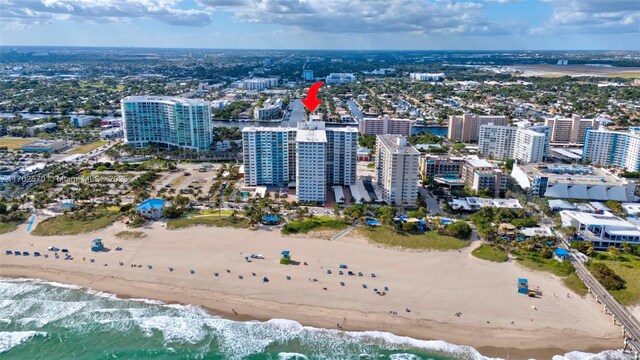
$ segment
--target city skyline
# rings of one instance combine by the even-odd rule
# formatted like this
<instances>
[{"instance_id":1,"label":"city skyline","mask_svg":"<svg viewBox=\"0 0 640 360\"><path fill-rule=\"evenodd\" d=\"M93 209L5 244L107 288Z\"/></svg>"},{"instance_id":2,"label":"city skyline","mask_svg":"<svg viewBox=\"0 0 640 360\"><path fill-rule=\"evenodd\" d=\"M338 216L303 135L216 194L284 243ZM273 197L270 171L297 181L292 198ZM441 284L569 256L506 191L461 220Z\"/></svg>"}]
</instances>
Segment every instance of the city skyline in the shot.
<instances>
[{"instance_id":1,"label":"city skyline","mask_svg":"<svg viewBox=\"0 0 640 360\"><path fill-rule=\"evenodd\" d=\"M640 4L635 0L547 1L492 0L438 1L396 0L392 1L343 1L193 0L106 0L98 2L83 0L63 0L55 2L42 0L3 0L0 10L1 30L0 46L108 46L185 48L392 50L640 50L637 34L640 24Z\"/></svg>"}]
</instances>

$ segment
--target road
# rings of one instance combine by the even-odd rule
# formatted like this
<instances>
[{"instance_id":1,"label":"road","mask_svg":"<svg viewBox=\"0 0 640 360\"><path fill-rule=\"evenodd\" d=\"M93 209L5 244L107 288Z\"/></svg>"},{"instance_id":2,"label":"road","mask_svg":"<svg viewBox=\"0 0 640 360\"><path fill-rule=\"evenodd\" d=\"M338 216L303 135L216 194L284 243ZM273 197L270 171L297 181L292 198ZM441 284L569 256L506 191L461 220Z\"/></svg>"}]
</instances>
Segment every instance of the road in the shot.
<instances>
[{"instance_id":1,"label":"road","mask_svg":"<svg viewBox=\"0 0 640 360\"><path fill-rule=\"evenodd\" d=\"M604 304L609 313L613 315L620 325L626 330L627 338L627 342L636 352L636 359L640 348L640 322L603 287L593 276L588 270L579 258L570 252L570 259L575 269L577 274L583 281L600 303Z\"/></svg>"},{"instance_id":2,"label":"road","mask_svg":"<svg viewBox=\"0 0 640 360\"><path fill-rule=\"evenodd\" d=\"M422 194L424 198L428 208L431 215L446 216L446 214L441 208L439 203L437 199L432 196L428 189L422 187L422 185L418 185L418 189L421 195Z\"/></svg>"}]
</instances>

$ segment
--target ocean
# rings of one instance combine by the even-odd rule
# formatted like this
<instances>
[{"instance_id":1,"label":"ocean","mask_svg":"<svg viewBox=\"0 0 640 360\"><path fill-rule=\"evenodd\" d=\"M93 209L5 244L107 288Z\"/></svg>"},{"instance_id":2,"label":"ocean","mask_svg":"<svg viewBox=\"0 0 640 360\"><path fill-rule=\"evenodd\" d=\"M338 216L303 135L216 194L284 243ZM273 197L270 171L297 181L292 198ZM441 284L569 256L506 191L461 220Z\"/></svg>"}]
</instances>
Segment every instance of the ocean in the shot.
<instances>
[{"instance_id":1,"label":"ocean","mask_svg":"<svg viewBox=\"0 0 640 360\"><path fill-rule=\"evenodd\" d=\"M209 314L199 307L187 305L171 305L145 299L119 299L115 295L86 289L75 286L30 279L0 279L0 359L255 359L275 360L314 359L369 359L410 360L486 359L472 347L449 344L443 341L424 341L381 332L350 332L306 327L292 320L276 319L265 322L252 321L240 322L225 319ZM571 353L553 360L614 359L632 359L617 351L609 351L599 354Z\"/></svg>"}]
</instances>

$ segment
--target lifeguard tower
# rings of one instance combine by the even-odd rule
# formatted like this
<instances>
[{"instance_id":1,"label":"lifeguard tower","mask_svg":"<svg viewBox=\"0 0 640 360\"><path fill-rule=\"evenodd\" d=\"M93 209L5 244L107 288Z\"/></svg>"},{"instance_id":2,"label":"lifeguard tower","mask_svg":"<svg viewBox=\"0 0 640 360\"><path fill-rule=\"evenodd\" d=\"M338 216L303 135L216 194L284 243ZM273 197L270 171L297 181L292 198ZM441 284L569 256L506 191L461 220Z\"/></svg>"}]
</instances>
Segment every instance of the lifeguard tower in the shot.
<instances>
[{"instance_id":1,"label":"lifeguard tower","mask_svg":"<svg viewBox=\"0 0 640 360\"><path fill-rule=\"evenodd\" d=\"M518 278L518 293L524 294L528 294L529 293L528 286L528 280L524 278Z\"/></svg>"},{"instance_id":2,"label":"lifeguard tower","mask_svg":"<svg viewBox=\"0 0 640 360\"><path fill-rule=\"evenodd\" d=\"M291 260L290 251L286 250L283 250L281 253L281 257L280 264L284 264L287 265L291 263Z\"/></svg>"},{"instance_id":3,"label":"lifeguard tower","mask_svg":"<svg viewBox=\"0 0 640 360\"><path fill-rule=\"evenodd\" d=\"M101 240L102 239L93 239L92 242L91 251L95 252L99 252L104 250L104 246Z\"/></svg>"}]
</instances>

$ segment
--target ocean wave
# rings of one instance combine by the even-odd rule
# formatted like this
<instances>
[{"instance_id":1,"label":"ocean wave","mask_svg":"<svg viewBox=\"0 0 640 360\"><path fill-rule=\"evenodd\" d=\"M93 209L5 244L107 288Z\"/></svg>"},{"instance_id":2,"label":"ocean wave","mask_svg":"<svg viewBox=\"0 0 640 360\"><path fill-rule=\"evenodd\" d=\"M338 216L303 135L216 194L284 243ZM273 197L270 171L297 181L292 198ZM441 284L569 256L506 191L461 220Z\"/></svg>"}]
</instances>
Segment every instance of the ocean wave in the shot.
<instances>
[{"instance_id":1,"label":"ocean wave","mask_svg":"<svg viewBox=\"0 0 640 360\"><path fill-rule=\"evenodd\" d=\"M86 333L95 330L159 339L166 349L178 349L182 347L198 348L203 352L209 351L212 345L228 359L240 359L276 349L284 349L290 344L305 350L304 354L283 351L277 352L278 359L301 359L312 358L333 359L378 358L383 351L390 360L421 359L410 353L414 351L447 354L458 359L484 360L489 359L470 346L452 344L439 340L421 340L379 331L345 331L304 326L294 320L274 319L265 322L253 321L241 322L224 319L208 313L201 307L192 305L166 304L156 300L138 299L120 299L114 294L39 280L10 279L5 281L0 280L0 329L7 330L5 323L29 331L13 332L0 338L0 349L14 347L22 341L26 341L53 326L81 333ZM619 351L607 351L599 354L572 352L554 357L553 360L588 360L633 359Z\"/></svg>"},{"instance_id":2,"label":"ocean wave","mask_svg":"<svg viewBox=\"0 0 640 360\"><path fill-rule=\"evenodd\" d=\"M44 332L32 331L12 331L10 332L0 331L0 353L6 352L19 345L27 342L36 336L44 336L48 335Z\"/></svg>"}]
</instances>

